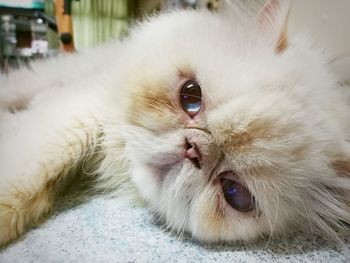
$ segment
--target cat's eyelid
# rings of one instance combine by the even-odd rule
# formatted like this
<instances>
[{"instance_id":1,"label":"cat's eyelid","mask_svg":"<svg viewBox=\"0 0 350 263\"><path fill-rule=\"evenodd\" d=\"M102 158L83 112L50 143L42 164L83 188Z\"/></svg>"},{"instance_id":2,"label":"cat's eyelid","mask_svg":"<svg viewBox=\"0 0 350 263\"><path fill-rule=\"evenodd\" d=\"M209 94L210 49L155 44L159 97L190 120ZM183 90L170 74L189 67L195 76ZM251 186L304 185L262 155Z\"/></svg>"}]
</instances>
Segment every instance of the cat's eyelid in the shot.
<instances>
[{"instance_id":1,"label":"cat's eyelid","mask_svg":"<svg viewBox=\"0 0 350 263\"><path fill-rule=\"evenodd\" d=\"M193 71L189 70L179 70L178 68L178 75L180 79L186 79L197 80L196 75Z\"/></svg>"}]
</instances>

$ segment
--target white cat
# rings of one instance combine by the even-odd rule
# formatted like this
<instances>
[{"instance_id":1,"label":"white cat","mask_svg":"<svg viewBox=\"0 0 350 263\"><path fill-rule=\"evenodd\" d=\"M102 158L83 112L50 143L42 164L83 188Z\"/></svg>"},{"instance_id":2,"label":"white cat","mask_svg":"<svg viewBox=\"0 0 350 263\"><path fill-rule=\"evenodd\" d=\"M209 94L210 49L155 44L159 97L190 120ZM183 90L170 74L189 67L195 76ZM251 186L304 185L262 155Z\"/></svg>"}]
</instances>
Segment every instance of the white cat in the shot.
<instances>
[{"instance_id":1,"label":"white cat","mask_svg":"<svg viewBox=\"0 0 350 263\"><path fill-rule=\"evenodd\" d=\"M250 240L263 234L278 234L296 226L318 230L337 239L337 230L345 231L350 221L349 199L350 181L350 111L342 91L330 70L322 51L313 49L303 37L288 38L286 29L289 1L270 0L263 8L259 15L253 19L247 14L238 14L232 6L220 14L206 11L178 11L160 15L135 27L128 38L121 42L107 44L84 54L78 54L33 64L31 69L22 69L0 79L0 228L0 244L5 244L23 234L30 226L37 225L51 209L57 193L63 188L66 179L78 174L96 178L96 187L111 190L122 189L131 195L140 195L154 213L158 214L170 228L180 232L186 231L199 240L210 241Z\"/></svg>"}]
</instances>

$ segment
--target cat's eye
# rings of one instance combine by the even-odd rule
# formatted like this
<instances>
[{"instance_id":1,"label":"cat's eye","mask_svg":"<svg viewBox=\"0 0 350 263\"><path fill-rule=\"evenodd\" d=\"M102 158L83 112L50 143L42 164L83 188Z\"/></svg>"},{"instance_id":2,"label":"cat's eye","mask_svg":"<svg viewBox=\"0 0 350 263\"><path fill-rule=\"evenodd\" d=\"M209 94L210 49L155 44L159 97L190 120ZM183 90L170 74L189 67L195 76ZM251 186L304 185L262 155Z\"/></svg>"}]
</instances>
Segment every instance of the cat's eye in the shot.
<instances>
[{"instance_id":1,"label":"cat's eye","mask_svg":"<svg viewBox=\"0 0 350 263\"><path fill-rule=\"evenodd\" d=\"M180 92L179 98L182 109L191 117L193 117L200 111L202 102L202 97L201 88L197 81L189 79L182 86Z\"/></svg>"},{"instance_id":2,"label":"cat's eye","mask_svg":"<svg viewBox=\"0 0 350 263\"><path fill-rule=\"evenodd\" d=\"M232 208L241 212L246 212L251 211L254 207L254 200L248 189L241 184L233 180L228 179L226 178L222 178L221 180L221 184L225 200Z\"/></svg>"}]
</instances>

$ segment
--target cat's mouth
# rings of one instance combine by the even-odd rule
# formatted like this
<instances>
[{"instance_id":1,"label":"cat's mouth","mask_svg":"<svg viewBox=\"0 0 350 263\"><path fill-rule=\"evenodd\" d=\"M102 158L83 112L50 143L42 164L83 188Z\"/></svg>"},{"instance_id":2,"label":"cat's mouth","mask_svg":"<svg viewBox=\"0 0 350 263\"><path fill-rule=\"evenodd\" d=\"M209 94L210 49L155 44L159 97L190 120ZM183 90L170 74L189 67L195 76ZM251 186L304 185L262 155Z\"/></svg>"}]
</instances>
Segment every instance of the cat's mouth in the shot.
<instances>
[{"instance_id":1,"label":"cat's mouth","mask_svg":"<svg viewBox=\"0 0 350 263\"><path fill-rule=\"evenodd\" d=\"M235 173L231 171L226 171L219 174L218 179L221 185L222 193L226 203L234 209L241 212L248 212L252 211L255 207L255 198L248 189L241 181Z\"/></svg>"}]
</instances>

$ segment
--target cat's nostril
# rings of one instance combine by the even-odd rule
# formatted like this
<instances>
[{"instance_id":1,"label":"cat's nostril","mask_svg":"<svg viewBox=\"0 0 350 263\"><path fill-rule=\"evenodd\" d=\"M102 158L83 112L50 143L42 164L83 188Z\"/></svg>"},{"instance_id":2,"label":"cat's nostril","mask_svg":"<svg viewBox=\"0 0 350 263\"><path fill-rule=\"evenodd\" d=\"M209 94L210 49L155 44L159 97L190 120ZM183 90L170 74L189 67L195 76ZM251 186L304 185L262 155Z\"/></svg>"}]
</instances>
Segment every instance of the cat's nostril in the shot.
<instances>
[{"instance_id":1,"label":"cat's nostril","mask_svg":"<svg viewBox=\"0 0 350 263\"><path fill-rule=\"evenodd\" d=\"M196 143L195 142L191 142L186 139L185 140L185 158L189 159L194 165L196 167L200 169L201 168L200 165L201 155L198 147Z\"/></svg>"}]
</instances>

